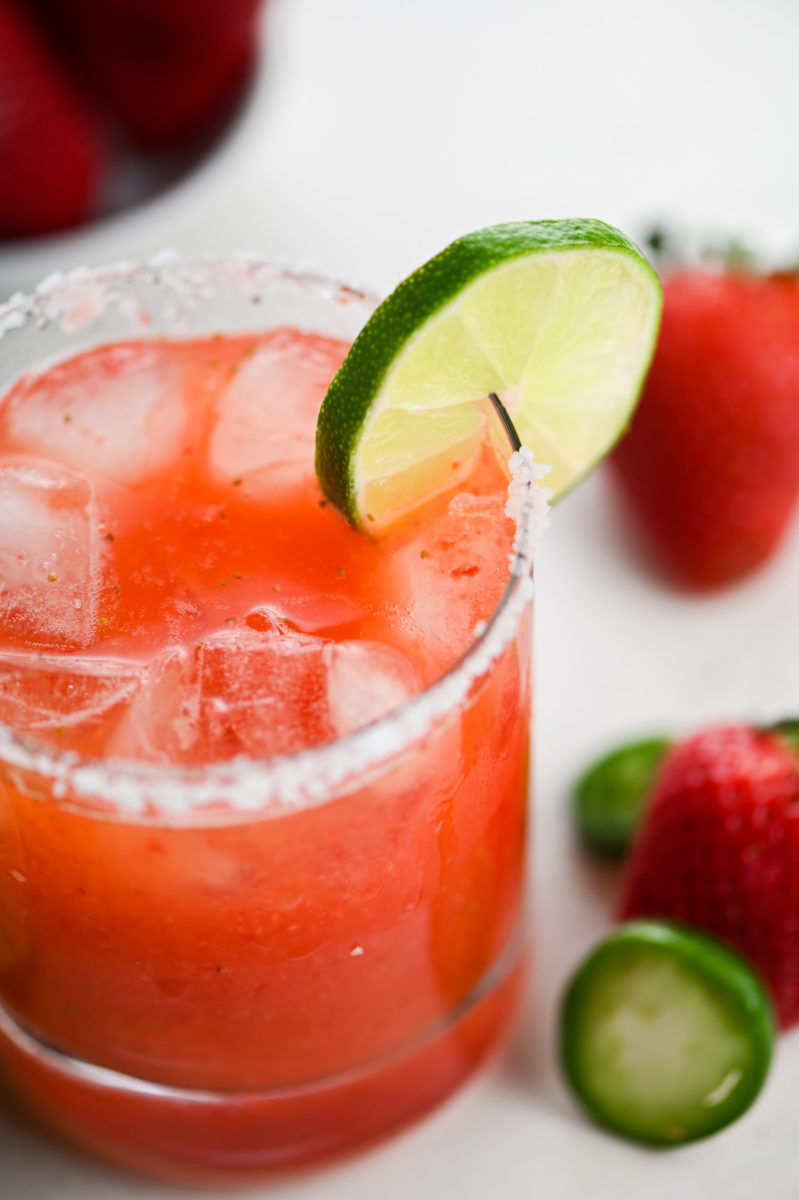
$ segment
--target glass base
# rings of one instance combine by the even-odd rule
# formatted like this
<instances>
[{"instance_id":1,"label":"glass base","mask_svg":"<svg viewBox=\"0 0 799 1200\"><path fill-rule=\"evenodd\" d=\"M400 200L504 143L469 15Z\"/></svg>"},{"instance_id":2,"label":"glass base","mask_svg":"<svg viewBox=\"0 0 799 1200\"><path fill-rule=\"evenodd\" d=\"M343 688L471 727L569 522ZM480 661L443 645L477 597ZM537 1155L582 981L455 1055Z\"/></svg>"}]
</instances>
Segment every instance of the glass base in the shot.
<instances>
[{"instance_id":1,"label":"glass base","mask_svg":"<svg viewBox=\"0 0 799 1200\"><path fill-rule=\"evenodd\" d=\"M0 1007L0 1063L23 1098L57 1130L94 1153L135 1171L180 1182L211 1182L251 1176L337 1154L377 1139L420 1117L451 1093L499 1042L516 1004L524 968L517 951L509 962L506 956L459 1006L425 1036L387 1058L334 1077L280 1089L227 1093L177 1088L156 1084L75 1059L38 1040Z\"/></svg>"}]
</instances>

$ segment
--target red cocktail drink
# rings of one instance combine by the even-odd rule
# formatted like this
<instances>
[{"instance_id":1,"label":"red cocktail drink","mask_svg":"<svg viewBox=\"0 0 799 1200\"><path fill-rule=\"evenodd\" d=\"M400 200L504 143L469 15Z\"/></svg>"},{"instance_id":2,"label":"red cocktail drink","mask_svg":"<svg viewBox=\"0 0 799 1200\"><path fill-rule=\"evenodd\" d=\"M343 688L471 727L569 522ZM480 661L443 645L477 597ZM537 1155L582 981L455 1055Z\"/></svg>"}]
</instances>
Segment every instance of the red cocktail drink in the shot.
<instances>
[{"instance_id":1,"label":"red cocktail drink","mask_svg":"<svg viewBox=\"0 0 799 1200\"><path fill-rule=\"evenodd\" d=\"M344 1148L410 1119L450 1091L494 1043L506 1020L518 976L530 699L530 594L526 534L532 506L506 517L507 479L490 450L454 471L452 486L378 541L353 530L319 492L312 463L316 412L369 302L341 289L239 263L141 270L74 282L41 296L7 324L10 354L0 411L0 984L2 1055L11 1078L44 1114L82 1142L132 1165L169 1174L245 1172Z\"/></svg>"}]
</instances>

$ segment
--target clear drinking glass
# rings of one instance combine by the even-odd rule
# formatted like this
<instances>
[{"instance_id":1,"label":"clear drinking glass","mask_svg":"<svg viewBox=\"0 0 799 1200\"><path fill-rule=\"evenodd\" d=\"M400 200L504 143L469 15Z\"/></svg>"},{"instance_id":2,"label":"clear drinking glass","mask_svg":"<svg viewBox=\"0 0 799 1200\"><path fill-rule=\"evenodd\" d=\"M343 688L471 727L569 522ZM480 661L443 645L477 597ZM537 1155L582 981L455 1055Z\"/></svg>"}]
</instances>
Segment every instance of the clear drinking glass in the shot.
<instances>
[{"instance_id":1,"label":"clear drinking glass","mask_svg":"<svg viewBox=\"0 0 799 1200\"><path fill-rule=\"evenodd\" d=\"M471 1072L504 1030L519 986L531 687L531 542L538 509L532 473L523 466L515 487L518 538L503 599L468 651L442 678L397 711L335 742L268 762L241 759L198 768L81 758L0 727L0 1059L10 1079L38 1112L80 1143L137 1169L186 1179L248 1173L337 1151L384 1133L428 1110ZM22 372L117 339L193 336L293 325L351 341L373 308L372 299L337 284L289 273L246 258L185 263L163 257L147 266L72 273L0 308L0 392Z\"/></svg>"}]
</instances>

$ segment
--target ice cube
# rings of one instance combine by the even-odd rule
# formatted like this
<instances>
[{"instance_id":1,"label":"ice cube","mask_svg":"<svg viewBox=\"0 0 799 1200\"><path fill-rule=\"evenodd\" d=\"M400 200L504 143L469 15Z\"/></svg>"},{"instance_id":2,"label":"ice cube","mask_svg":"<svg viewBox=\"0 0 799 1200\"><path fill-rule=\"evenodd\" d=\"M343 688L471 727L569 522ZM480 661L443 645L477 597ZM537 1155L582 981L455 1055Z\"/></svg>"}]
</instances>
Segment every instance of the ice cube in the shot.
<instances>
[{"instance_id":1,"label":"ice cube","mask_svg":"<svg viewBox=\"0 0 799 1200\"><path fill-rule=\"evenodd\" d=\"M314 476L315 422L324 394L343 357L343 346L325 339L312 339L287 330L278 330L242 361L234 377L217 401L217 422L209 443L209 465L213 478L227 484L233 479L241 479L241 492L255 499L299 486Z\"/></svg>"},{"instance_id":2,"label":"ice cube","mask_svg":"<svg viewBox=\"0 0 799 1200\"><path fill-rule=\"evenodd\" d=\"M200 651L201 700L204 743L210 758L228 758L241 754L261 758L293 752L328 739L331 735L326 704L324 651L326 643L323 639L292 632L232 628L216 634L205 641Z\"/></svg>"},{"instance_id":3,"label":"ice cube","mask_svg":"<svg viewBox=\"0 0 799 1200\"><path fill-rule=\"evenodd\" d=\"M0 722L19 732L43 741L89 754L102 752L110 732L141 685L142 670L133 663L71 656L4 652L0 656Z\"/></svg>"},{"instance_id":4,"label":"ice cube","mask_svg":"<svg viewBox=\"0 0 799 1200\"><path fill-rule=\"evenodd\" d=\"M406 634L417 652L426 660L429 677L435 677L454 663L473 643L479 623L488 619L498 604L509 578L509 554L512 544L513 524L504 514L505 495L479 495L460 493L451 500L446 510L419 529L394 553L392 565L398 612L405 614L402 622Z\"/></svg>"},{"instance_id":5,"label":"ice cube","mask_svg":"<svg viewBox=\"0 0 799 1200\"><path fill-rule=\"evenodd\" d=\"M167 358L161 349L140 344L106 347L52 368L44 375L24 378L10 393L0 413L0 441L22 453L39 455L73 466L91 476L102 476L128 485L157 474L176 456L187 416L183 397L184 377L176 358Z\"/></svg>"},{"instance_id":6,"label":"ice cube","mask_svg":"<svg viewBox=\"0 0 799 1200\"><path fill-rule=\"evenodd\" d=\"M84 648L93 641L97 622L96 597L100 573L101 543L98 532L98 516L93 487L86 479L55 463L7 461L0 462L0 625L5 635L20 644L66 648Z\"/></svg>"},{"instance_id":7,"label":"ice cube","mask_svg":"<svg viewBox=\"0 0 799 1200\"><path fill-rule=\"evenodd\" d=\"M322 654L327 672L327 697L329 721L336 736L348 733L374 721L400 706L421 689L421 681L417 672L407 658L396 648L380 643L368 641L328 642Z\"/></svg>"},{"instance_id":8,"label":"ice cube","mask_svg":"<svg viewBox=\"0 0 799 1200\"><path fill-rule=\"evenodd\" d=\"M240 754L261 759L294 752L316 745L366 724L402 703L419 687L418 677L404 656L394 648L370 642L336 642L295 632L284 624L266 620L253 626L233 627L214 633L190 652L180 649L167 650L149 665L142 684L108 746L108 753L120 757L188 763L227 760Z\"/></svg>"},{"instance_id":9,"label":"ice cube","mask_svg":"<svg viewBox=\"0 0 799 1200\"><path fill-rule=\"evenodd\" d=\"M402 704L420 685L416 672L402 653L392 647L372 642L336 642L287 630L281 631L228 630L209 639L202 647L202 708L206 743L215 758L240 754L258 758L289 753L324 742L363 726Z\"/></svg>"},{"instance_id":10,"label":"ice cube","mask_svg":"<svg viewBox=\"0 0 799 1200\"><path fill-rule=\"evenodd\" d=\"M166 763L187 763L203 761L204 757L199 721L200 713L200 689L197 666L197 650L193 653L183 647L172 647L155 656L143 669L139 688L108 744L107 753L110 757L137 759Z\"/></svg>"},{"instance_id":11,"label":"ice cube","mask_svg":"<svg viewBox=\"0 0 799 1200\"><path fill-rule=\"evenodd\" d=\"M175 648L163 652L149 664L143 686L109 746L109 755L160 762L195 763L228 759L241 754L259 758L290 752L322 739L328 732L321 681L322 640L279 630L280 625L266 621L265 628L230 628L213 634L190 650Z\"/></svg>"}]
</instances>

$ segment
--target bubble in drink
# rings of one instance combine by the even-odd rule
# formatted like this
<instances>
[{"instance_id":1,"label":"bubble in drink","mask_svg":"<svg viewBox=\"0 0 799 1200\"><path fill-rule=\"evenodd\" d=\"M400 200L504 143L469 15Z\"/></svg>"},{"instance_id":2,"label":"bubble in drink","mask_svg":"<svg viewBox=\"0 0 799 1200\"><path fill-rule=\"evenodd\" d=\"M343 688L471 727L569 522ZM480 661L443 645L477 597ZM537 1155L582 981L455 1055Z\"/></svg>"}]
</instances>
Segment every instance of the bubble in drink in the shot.
<instances>
[{"instance_id":1,"label":"bubble in drink","mask_svg":"<svg viewBox=\"0 0 799 1200\"><path fill-rule=\"evenodd\" d=\"M72 649L88 646L93 640L97 622L97 589L100 555L97 506L93 487L88 481L64 467L42 461L0 461L0 627L19 645Z\"/></svg>"},{"instance_id":2,"label":"bubble in drink","mask_svg":"<svg viewBox=\"0 0 799 1200\"><path fill-rule=\"evenodd\" d=\"M25 378L10 392L0 413L0 444L73 466L90 477L102 477L129 485L159 473L177 455L187 418L183 394L185 383L179 357L159 355L158 350L139 343L135 346L122 344L84 355L52 368L46 374Z\"/></svg>"}]
</instances>

